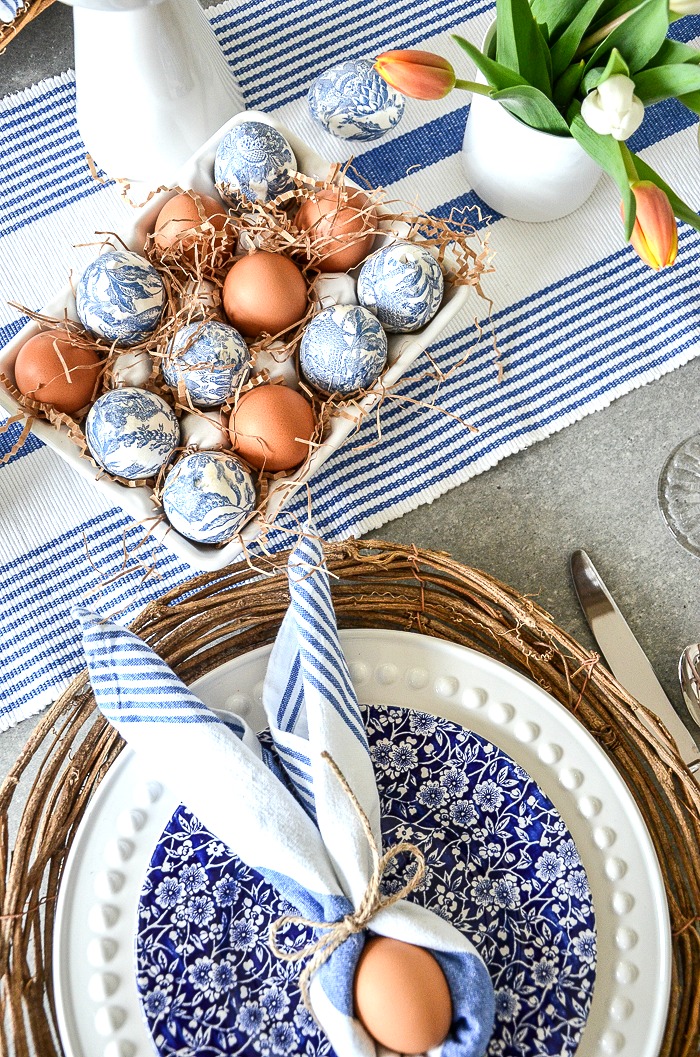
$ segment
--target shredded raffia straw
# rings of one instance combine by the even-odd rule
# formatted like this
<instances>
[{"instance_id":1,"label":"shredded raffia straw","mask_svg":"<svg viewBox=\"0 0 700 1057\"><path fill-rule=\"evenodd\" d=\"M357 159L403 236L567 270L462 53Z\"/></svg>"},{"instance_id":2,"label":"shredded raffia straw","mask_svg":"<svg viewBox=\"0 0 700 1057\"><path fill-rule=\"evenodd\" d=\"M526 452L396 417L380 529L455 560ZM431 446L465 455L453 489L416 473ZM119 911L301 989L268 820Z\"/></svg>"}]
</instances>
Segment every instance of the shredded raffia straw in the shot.
<instances>
[{"instance_id":1,"label":"shredded raffia straw","mask_svg":"<svg viewBox=\"0 0 700 1057\"><path fill-rule=\"evenodd\" d=\"M226 320L222 305L222 287L235 260L257 250L284 253L300 267L309 285L308 309L303 319L278 334L263 334L249 341L251 371L264 352L272 363L294 362L297 376L299 346L305 325L317 310L313 293L323 260L338 249L337 243L312 244L310 232L297 229L293 220L300 205L332 189L340 195L340 209L349 201L362 219L361 229L343 245L380 235L386 240L410 241L430 248L440 263L448 285L472 287L485 303L490 317L491 304L481 288L482 277L493 270L486 236L482 239L462 213L446 220L426 215L412 206L388 200L383 190L360 189L348 182L349 166L335 165L324 182L297 173L294 188L268 203L253 203L232 194L238 208L228 212L221 231L210 222L199 194L175 186L173 193L187 193L196 205L200 223L181 232L171 247L159 249L152 233L142 250L164 280L166 307L159 325L152 334L125 350L114 343L88 335L65 313L60 321L15 305L44 329L62 325L77 345L97 349L103 360L100 392L114 387L116 371L123 369L123 356L150 357L144 364L145 381L138 383L163 397L179 418L186 413L203 414L202 410L194 406L181 377L175 393L166 385L158 368L171 359L173 337L191 323L196 327L185 349L196 340L206 320ZM377 419L377 435L381 438L381 409L385 400L403 399L395 391L400 382L385 387L380 377L370 390L346 395L319 392L300 379L300 389L312 403L318 425L303 463L292 471L255 472L259 502L247 522L256 517L265 533L272 527L265 510L270 485L290 478L289 492L294 491L314 452L328 437L332 418L348 418L358 430L368 413L359 405L368 391L379 396L371 414ZM87 408L75 416L62 415L18 392L11 378L3 375L0 380L26 413L26 420L45 419L67 432L81 456L94 464L82 429ZM127 481L96 467L99 475L129 487L148 486L155 509L159 512L164 472L146 481ZM243 392L274 377L274 369L267 368L238 385L235 392L220 408L226 420ZM445 373L425 351L431 375L438 385L465 362L469 351ZM98 231L98 248L124 246L118 234ZM418 408L440 409L435 397L426 403L408 400ZM207 363L183 364L179 361L180 372L205 368ZM27 426L12 450L27 436ZM476 339L481 338L481 329L475 324ZM461 417L445 412L462 423ZM183 447L176 454L193 450Z\"/></svg>"},{"instance_id":2,"label":"shredded raffia straw","mask_svg":"<svg viewBox=\"0 0 700 1057\"><path fill-rule=\"evenodd\" d=\"M349 541L325 546L334 606L340 628L382 628L416 632L462 645L503 662L531 677L582 723L620 773L637 803L654 844L666 891L670 916L672 972L670 1001L659 1057L696 1057L700 1044L700 1003L696 1000L700 959L700 791L661 723L650 717L652 733L638 720L639 707L590 652L559 628L541 607L484 573L456 562L447 555L379 541ZM87 675L84 671L41 719L0 789L0 1054L57 1057L62 1053L57 1033L52 985L56 894L78 826L123 742L96 710ZM197 576L148 605L131 626L188 684L230 660L273 641L290 602L285 575L287 553L266 554L250 566L243 560L222 570ZM12 815L20 819L16 831L9 821Z\"/></svg>"}]
</instances>

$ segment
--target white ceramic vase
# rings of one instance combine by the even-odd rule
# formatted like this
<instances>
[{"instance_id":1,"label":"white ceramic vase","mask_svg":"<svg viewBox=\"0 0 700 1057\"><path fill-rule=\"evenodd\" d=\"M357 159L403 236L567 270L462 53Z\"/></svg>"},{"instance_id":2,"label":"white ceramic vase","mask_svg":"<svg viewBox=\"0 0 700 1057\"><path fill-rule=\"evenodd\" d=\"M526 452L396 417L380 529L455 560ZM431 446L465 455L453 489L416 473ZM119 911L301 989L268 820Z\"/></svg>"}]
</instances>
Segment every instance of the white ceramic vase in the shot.
<instances>
[{"instance_id":1,"label":"white ceramic vase","mask_svg":"<svg viewBox=\"0 0 700 1057\"><path fill-rule=\"evenodd\" d=\"M462 164L471 188L493 209L512 219L529 222L543 222L559 219L579 208L593 192L602 171L599 167L571 136L559 136L545 133L527 126L498 103L485 96L473 93L462 148ZM496 30L493 23L486 35L482 48L487 55ZM475 80L484 83L480 73Z\"/></svg>"},{"instance_id":2,"label":"white ceramic vase","mask_svg":"<svg viewBox=\"0 0 700 1057\"><path fill-rule=\"evenodd\" d=\"M110 177L123 178L152 187L171 182L180 166L224 123L243 109L243 97L207 18L197 0L67 0L74 8L76 94L77 124L88 151Z\"/></svg>"}]
</instances>

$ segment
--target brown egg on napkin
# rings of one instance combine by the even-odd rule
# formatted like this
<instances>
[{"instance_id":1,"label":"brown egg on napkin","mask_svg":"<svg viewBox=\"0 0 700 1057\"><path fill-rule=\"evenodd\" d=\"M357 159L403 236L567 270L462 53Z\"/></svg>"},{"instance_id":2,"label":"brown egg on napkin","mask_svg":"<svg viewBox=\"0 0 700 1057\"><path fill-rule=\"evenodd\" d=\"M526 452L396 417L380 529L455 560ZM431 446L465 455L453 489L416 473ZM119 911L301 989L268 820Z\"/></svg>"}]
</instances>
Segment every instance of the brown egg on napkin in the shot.
<instances>
[{"instance_id":1,"label":"brown egg on napkin","mask_svg":"<svg viewBox=\"0 0 700 1057\"><path fill-rule=\"evenodd\" d=\"M371 1036L382 1045L405 1055L421 1054L444 1041L449 1032L452 1019L452 1001L447 980L435 957L426 949L400 940L381 936L373 936L368 939L358 960L354 982L355 1014Z\"/></svg>"}]
</instances>

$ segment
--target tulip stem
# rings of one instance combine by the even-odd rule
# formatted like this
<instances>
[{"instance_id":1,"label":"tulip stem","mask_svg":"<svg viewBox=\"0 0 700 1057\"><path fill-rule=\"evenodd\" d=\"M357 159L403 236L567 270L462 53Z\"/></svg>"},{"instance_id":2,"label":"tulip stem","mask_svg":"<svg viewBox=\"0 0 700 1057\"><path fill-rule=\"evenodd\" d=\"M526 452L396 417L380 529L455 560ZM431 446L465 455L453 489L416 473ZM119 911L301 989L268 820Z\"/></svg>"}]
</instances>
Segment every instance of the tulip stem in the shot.
<instances>
[{"instance_id":1,"label":"tulip stem","mask_svg":"<svg viewBox=\"0 0 700 1057\"><path fill-rule=\"evenodd\" d=\"M457 79L455 81L454 87L482 95L489 96L493 90L491 86L469 81Z\"/></svg>"},{"instance_id":2,"label":"tulip stem","mask_svg":"<svg viewBox=\"0 0 700 1057\"><path fill-rule=\"evenodd\" d=\"M634 156L624 143L620 143L621 153L626 173L631 187L640 180L635 164Z\"/></svg>"}]
</instances>

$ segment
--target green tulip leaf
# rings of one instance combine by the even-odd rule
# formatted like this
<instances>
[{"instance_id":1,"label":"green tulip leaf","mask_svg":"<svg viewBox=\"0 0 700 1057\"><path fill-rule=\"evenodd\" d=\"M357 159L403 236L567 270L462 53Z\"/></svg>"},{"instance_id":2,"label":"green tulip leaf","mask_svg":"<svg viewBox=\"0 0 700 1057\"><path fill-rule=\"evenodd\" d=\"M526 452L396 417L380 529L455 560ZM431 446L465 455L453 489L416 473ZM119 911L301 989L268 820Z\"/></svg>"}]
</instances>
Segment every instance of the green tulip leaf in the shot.
<instances>
[{"instance_id":1,"label":"green tulip leaf","mask_svg":"<svg viewBox=\"0 0 700 1057\"><path fill-rule=\"evenodd\" d=\"M522 77L508 68L489 58L485 55L474 45L460 36L453 34L453 38L472 60L491 86L497 90L514 87L518 85L527 85L527 81Z\"/></svg>"},{"instance_id":2,"label":"green tulip leaf","mask_svg":"<svg viewBox=\"0 0 700 1057\"><path fill-rule=\"evenodd\" d=\"M576 16L581 6L580 0L531 0L531 8L534 17L539 24L545 26L550 40L555 37L558 32L571 23Z\"/></svg>"},{"instance_id":3,"label":"green tulip leaf","mask_svg":"<svg viewBox=\"0 0 700 1057\"><path fill-rule=\"evenodd\" d=\"M500 103L510 112L528 126L544 132L560 135L569 135L569 128L567 122L559 112L553 102L545 95L530 85L518 85L498 91L494 90L490 94L491 98Z\"/></svg>"},{"instance_id":4,"label":"green tulip leaf","mask_svg":"<svg viewBox=\"0 0 700 1057\"><path fill-rule=\"evenodd\" d=\"M700 67L696 65L684 64L674 64L666 66L643 70L635 75L635 93L645 105L650 105L668 98L700 91Z\"/></svg>"},{"instance_id":5,"label":"green tulip leaf","mask_svg":"<svg viewBox=\"0 0 700 1057\"><path fill-rule=\"evenodd\" d=\"M686 94L678 96L678 100L690 110L694 113L700 115L700 92L695 92Z\"/></svg>"},{"instance_id":6,"label":"green tulip leaf","mask_svg":"<svg viewBox=\"0 0 700 1057\"><path fill-rule=\"evenodd\" d=\"M570 23L566 27L557 41L551 46L552 74L555 80L561 76L574 59L579 47L591 24L605 0L586 0Z\"/></svg>"},{"instance_id":7,"label":"green tulip leaf","mask_svg":"<svg viewBox=\"0 0 700 1057\"><path fill-rule=\"evenodd\" d=\"M580 103L575 101L571 109L571 133L580 145L613 179L617 185L622 199L626 241L630 239L636 215L636 203L630 185L630 175L626 162L624 145L608 135L601 135L595 132L585 123L580 113Z\"/></svg>"},{"instance_id":8,"label":"green tulip leaf","mask_svg":"<svg viewBox=\"0 0 700 1057\"><path fill-rule=\"evenodd\" d=\"M667 38L662 44L660 48L648 63L646 68L654 68L674 64L700 64L700 51L683 43Z\"/></svg>"},{"instance_id":9,"label":"green tulip leaf","mask_svg":"<svg viewBox=\"0 0 700 1057\"><path fill-rule=\"evenodd\" d=\"M570 104L580 85L583 74L585 63L582 61L576 65L568 67L554 85L553 94L553 100L555 104L560 111L565 112Z\"/></svg>"},{"instance_id":10,"label":"green tulip leaf","mask_svg":"<svg viewBox=\"0 0 700 1057\"><path fill-rule=\"evenodd\" d=\"M497 26L496 53L497 62L517 73L530 85L537 89L546 96L551 97L551 60L549 50L531 10L528 0L497 0L496 5Z\"/></svg>"},{"instance_id":11,"label":"green tulip leaf","mask_svg":"<svg viewBox=\"0 0 700 1057\"><path fill-rule=\"evenodd\" d=\"M587 63L587 71L597 65L615 48L620 51L628 65L632 75L645 67L659 50L666 36L669 24L668 7L668 0L644 0L623 22L610 32L596 48Z\"/></svg>"},{"instance_id":12,"label":"green tulip leaf","mask_svg":"<svg viewBox=\"0 0 700 1057\"><path fill-rule=\"evenodd\" d=\"M640 179L651 181L667 195L675 216L680 220L688 224L696 230L700 232L700 216L679 197L651 167L640 158L635 157L636 166Z\"/></svg>"}]
</instances>

